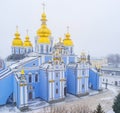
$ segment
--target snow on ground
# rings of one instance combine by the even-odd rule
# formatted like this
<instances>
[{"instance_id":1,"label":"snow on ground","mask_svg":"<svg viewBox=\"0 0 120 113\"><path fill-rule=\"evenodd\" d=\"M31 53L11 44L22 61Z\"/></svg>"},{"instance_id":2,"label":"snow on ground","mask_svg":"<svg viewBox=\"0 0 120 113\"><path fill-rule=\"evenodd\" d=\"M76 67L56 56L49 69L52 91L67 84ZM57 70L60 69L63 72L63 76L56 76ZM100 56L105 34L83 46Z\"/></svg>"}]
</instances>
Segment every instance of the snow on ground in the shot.
<instances>
[{"instance_id":1,"label":"snow on ground","mask_svg":"<svg viewBox=\"0 0 120 113\"><path fill-rule=\"evenodd\" d=\"M96 91L91 91L89 96L79 97L74 96L70 94L67 94L67 96L65 100L65 101L53 104L51 105L54 106L61 106L59 107L65 106L66 108L70 108L70 106L78 105L78 104L82 106L87 105L90 109L94 110L99 103L101 104L103 109L104 109L105 113L115 113L112 111L112 107L115 96L117 95L120 90L120 87L110 86L108 86L108 89L104 89L104 84L103 87L103 91L100 92ZM41 99L37 99L31 102L29 102L29 107L31 111L25 112L28 113L43 113L44 109L44 108L48 108L48 109L50 108L50 104L44 101L39 100ZM10 106L6 105L8 106L1 106L0 109L0 113L2 112L3 113L20 113L20 111L15 107Z\"/></svg>"}]
</instances>

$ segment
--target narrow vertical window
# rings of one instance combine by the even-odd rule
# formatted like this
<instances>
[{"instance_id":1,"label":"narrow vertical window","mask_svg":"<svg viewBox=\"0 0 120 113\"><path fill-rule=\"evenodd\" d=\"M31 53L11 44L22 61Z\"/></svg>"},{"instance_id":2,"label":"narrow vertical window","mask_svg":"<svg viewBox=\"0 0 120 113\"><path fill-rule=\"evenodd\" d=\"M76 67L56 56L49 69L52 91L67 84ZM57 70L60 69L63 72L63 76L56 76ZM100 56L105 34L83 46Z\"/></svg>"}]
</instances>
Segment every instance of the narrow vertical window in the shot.
<instances>
[{"instance_id":1,"label":"narrow vertical window","mask_svg":"<svg viewBox=\"0 0 120 113\"><path fill-rule=\"evenodd\" d=\"M56 89L56 94L58 94L58 89Z\"/></svg>"},{"instance_id":2,"label":"narrow vertical window","mask_svg":"<svg viewBox=\"0 0 120 113\"><path fill-rule=\"evenodd\" d=\"M32 77L30 73L29 78L29 83L33 82L32 81Z\"/></svg>"},{"instance_id":3,"label":"narrow vertical window","mask_svg":"<svg viewBox=\"0 0 120 113\"><path fill-rule=\"evenodd\" d=\"M48 54L48 44L46 47L46 51Z\"/></svg>"},{"instance_id":4,"label":"narrow vertical window","mask_svg":"<svg viewBox=\"0 0 120 113\"><path fill-rule=\"evenodd\" d=\"M41 45L41 53L43 53L43 45Z\"/></svg>"},{"instance_id":5,"label":"narrow vertical window","mask_svg":"<svg viewBox=\"0 0 120 113\"><path fill-rule=\"evenodd\" d=\"M38 82L38 74L35 74L35 82Z\"/></svg>"}]
</instances>

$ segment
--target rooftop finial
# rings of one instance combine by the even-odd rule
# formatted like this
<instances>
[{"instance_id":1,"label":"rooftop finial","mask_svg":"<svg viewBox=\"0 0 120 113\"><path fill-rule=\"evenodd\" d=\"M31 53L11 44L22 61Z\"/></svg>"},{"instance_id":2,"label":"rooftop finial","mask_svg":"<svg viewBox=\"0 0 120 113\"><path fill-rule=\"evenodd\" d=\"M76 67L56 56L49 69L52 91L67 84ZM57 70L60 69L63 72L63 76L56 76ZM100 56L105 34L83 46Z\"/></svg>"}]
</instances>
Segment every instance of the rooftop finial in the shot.
<instances>
[{"instance_id":1,"label":"rooftop finial","mask_svg":"<svg viewBox=\"0 0 120 113\"><path fill-rule=\"evenodd\" d=\"M67 26L67 31L69 34L69 26Z\"/></svg>"},{"instance_id":2,"label":"rooftop finial","mask_svg":"<svg viewBox=\"0 0 120 113\"><path fill-rule=\"evenodd\" d=\"M28 28L26 31L26 32L28 36Z\"/></svg>"},{"instance_id":3,"label":"rooftop finial","mask_svg":"<svg viewBox=\"0 0 120 113\"><path fill-rule=\"evenodd\" d=\"M16 32L18 32L18 24L16 27Z\"/></svg>"},{"instance_id":4,"label":"rooftop finial","mask_svg":"<svg viewBox=\"0 0 120 113\"><path fill-rule=\"evenodd\" d=\"M42 4L43 8L43 12L45 12L45 0Z\"/></svg>"}]
</instances>

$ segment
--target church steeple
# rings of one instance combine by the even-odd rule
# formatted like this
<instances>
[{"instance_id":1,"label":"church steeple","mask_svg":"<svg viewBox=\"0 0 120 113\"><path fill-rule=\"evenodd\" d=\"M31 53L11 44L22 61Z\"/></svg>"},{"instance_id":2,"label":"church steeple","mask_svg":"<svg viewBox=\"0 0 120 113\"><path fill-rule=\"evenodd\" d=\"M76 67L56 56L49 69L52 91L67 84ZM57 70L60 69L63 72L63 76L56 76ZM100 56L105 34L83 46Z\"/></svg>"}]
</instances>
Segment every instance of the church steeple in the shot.
<instances>
[{"instance_id":1,"label":"church steeple","mask_svg":"<svg viewBox=\"0 0 120 113\"><path fill-rule=\"evenodd\" d=\"M19 46L17 47L23 46L23 43L20 37L20 33L18 31L18 26L16 26L15 38L14 38L12 42L12 46Z\"/></svg>"},{"instance_id":2,"label":"church steeple","mask_svg":"<svg viewBox=\"0 0 120 113\"><path fill-rule=\"evenodd\" d=\"M31 41L29 39L28 31L27 29L27 34L25 38L24 45L23 43L24 49L24 53L29 53L33 51L33 47Z\"/></svg>"},{"instance_id":3,"label":"church steeple","mask_svg":"<svg viewBox=\"0 0 120 113\"><path fill-rule=\"evenodd\" d=\"M15 38L13 39L12 44L12 54L19 54L17 55L23 54L23 42L20 37L20 33L18 31L18 26L16 26Z\"/></svg>"},{"instance_id":4,"label":"church steeple","mask_svg":"<svg viewBox=\"0 0 120 113\"><path fill-rule=\"evenodd\" d=\"M32 47L32 44L30 40L29 39L28 31L27 29L27 34L25 38L25 40L23 46L26 47Z\"/></svg>"},{"instance_id":5,"label":"church steeple","mask_svg":"<svg viewBox=\"0 0 120 113\"><path fill-rule=\"evenodd\" d=\"M70 37L69 28L69 26L67 26L67 34L66 32L65 37L63 41L64 46L73 46L73 42Z\"/></svg>"},{"instance_id":6,"label":"church steeple","mask_svg":"<svg viewBox=\"0 0 120 113\"><path fill-rule=\"evenodd\" d=\"M47 27L46 22L47 20L45 10L45 4L43 4L43 12L41 16L41 22L42 22L41 26L37 31L37 35L39 38L38 39L38 43L41 44L50 44L50 41L49 36L51 36L51 32L49 28Z\"/></svg>"}]
</instances>

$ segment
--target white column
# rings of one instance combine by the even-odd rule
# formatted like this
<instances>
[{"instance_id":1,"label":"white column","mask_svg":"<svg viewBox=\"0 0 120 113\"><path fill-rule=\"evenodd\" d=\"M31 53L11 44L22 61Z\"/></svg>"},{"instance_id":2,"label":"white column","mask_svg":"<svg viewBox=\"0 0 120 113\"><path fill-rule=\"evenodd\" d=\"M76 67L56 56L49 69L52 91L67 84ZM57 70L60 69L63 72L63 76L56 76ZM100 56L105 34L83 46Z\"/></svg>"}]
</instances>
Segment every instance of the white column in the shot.
<instances>
[{"instance_id":1,"label":"white column","mask_svg":"<svg viewBox=\"0 0 120 113\"><path fill-rule=\"evenodd\" d=\"M62 97L62 82L60 80L60 97Z\"/></svg>"},{"instance_id":2,"label":"white column","mask_svg":"<svg viewBox=\"0 0 120 113\"><path fill-rule=\"evenodd\" d=\"M25 104L27 104L28 95L27 94L27 85L23 88L25 88Z\"/></svg>"},{"instance_id":3,"label":"white column","mask_svg":"<svg viewBox=\"0 0 120 113\"><path fill-rule=\"evenodd\" d=\"M45 61L45 56L43 54L42 57L41 63L44 63Z\"/></svg>"},{"instance_id":4,"label":"white column","mask_svg":"<svg viewBox=\"0 0 120 113\"><path fill-rule=\"evenodd\" d=\"M55 97L55 82L51 83L53 84L53 100ZM54 81L55 79L55 74L54 72L52 76L54 77L52 77Z\"/></svg>"},{"instance_id":5,"label":"white column","mask_svg":"<svg viewBox=\"0 0 120 113\"><path fill-rule=\"evenodd\" d=\"M85 76L85 94L87 90L87 83L86 85L87 81L87 78Z\"/></svg>"},{"instance_id":6,"label":"white column","mask_svg":"<svg viewBox=\"0 0 120 113\"><path fill-rule=\"evenodd\" d=\"M79 81L79 92L81 93L82 92L82 88L80 87L82 87L81 80L80 78Z\"/></svg>"},{"instance_id":7,"label":"white column","mask_svg":"<svg viewBox=\"0 0 120 113\"><path fill-rule=\"evenodd\" d=\"M52 97L52 90L51 89L52 85L53 84L49 83L49 99L53 98Z\"/></svg>"},{"instance_id":8,"label":"white column","mask_svg":"<svg viewBox=\"0 0 120 113\"><path fill-rule=\"evenodd\" d=\"M79 83L79 79L77 79L77 93L79 93L79 88L80 90Z\"/></svg>"},{"instance_id":9,"label":"white column","mask_svg":"<svg viewBox=\"0 0 120 113\"><path fill-rule=\"evenodd\" d=\"M20 105L24 104L23 103L23 88L24 87L20 86Z\"/></svg>"},{"instance_id":10,"label":"white column","mask_svg":"<svg viewBox=\"0 0 120 113\"><path fill-rule=\"evenodd\" d=\"M52 84L53 83L49 82L49 99L53 98L52 97ZM52 72L49 72L48 81L51 80L52 80Z\"/></svg>"}]
</instances>

